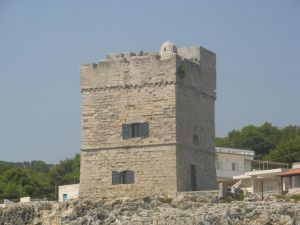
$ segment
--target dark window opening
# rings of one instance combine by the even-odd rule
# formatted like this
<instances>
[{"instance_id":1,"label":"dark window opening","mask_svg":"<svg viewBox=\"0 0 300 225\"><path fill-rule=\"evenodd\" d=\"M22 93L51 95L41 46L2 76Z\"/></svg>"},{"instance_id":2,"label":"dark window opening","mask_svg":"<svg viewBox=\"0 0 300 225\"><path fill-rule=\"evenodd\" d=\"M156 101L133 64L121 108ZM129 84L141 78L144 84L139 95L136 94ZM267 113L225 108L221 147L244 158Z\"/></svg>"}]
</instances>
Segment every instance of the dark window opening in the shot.
<instances>
[{"instance_id":1,"label":"dark window opening","mask_svg":"<svg viewBox=\"0 0 300 225\"><path fill-rule=\"evenodd\" d=\"M195 191L197 187L196 178L196 166L192 164L190 166L191 184L191 191Z\"/></svg>"},{"instance_id":2,"label":"dark window opening","mask_svg":"<svg viewBox=\"0 0 300 225\"><path fill-rule=\"evenodd\" d=\"M122 124L122 135L123 139L133 138L140 137L147 137L149 134L149 125L146 121L145 123L138 123L126 124Z\"/></svg>"},{"instance_id":3,"label":"dark window opening","mask_svg":"<svg viewBox=\"0 0 300 225\"><path fill-rule=\"evenodd\" d=\"M198 145L199 144L199 140L197 135L193 135L193 144Z\"/></svg>"},{"instance_id":4,"label":"dark window opening","mask_svg":"<svg viewBox=\"0 0 300 225\"><path fill-rule=\"evenodd\" d=\"M166 51L166 46L164 49L165 53Z\"/></svg>"},{"instance_id":5,"label":"dark window opening","mask_svg":"<svg viewBox=\"0 0 300 225\"><path fill-rule=\"evenodd\" d=\"M137 123L134 124L131 124L130 129L131 127L130 132L131 130L131 135L129 135L133 138L136 137L140 137L141 135L141 128L140 130L141 124Z\"/></svg>"},{"instance_id":6,"label":"dark window opening","mask_svg":"<svg viewBox=\"0 0 300 225\"><path fill-rule=\"evenodd\" d=\"M134 171L130 170L125 170L120 172L114 171L112 171L112 185L123 184L133 184L134 182Z\"/></svg>"}]
</instances>

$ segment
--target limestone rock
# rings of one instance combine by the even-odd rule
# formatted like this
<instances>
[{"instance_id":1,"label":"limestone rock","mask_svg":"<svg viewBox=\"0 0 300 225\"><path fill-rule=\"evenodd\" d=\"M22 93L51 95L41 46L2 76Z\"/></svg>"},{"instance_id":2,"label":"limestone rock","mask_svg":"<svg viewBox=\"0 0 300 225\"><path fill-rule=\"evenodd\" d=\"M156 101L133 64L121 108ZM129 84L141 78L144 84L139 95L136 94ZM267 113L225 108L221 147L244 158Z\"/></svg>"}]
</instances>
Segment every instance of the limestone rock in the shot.
<instances>
[{"instance_id":1,"label":"limestone rock","mask_svg":"<svg viewBox=\"0 0 300 225\"><path fill-rule=\"evenodd\" d=\"M207 225L211 224L230 225L256 225L260 224L279 225L300 225L300 204L296 202L289 202L279 201L275 198L270 198L266 201L234 201L230 203L217 203L211 197L203 198L192 197L192 195L179 196L172 199L167 196L160 196L141 198L126 198L73 200L63 204L56 202L35 202L23 204L17 204L0 209L0 225L22 225L26 224L33 225L78 225L87 224L91 225L108 224L131 224L135 225L144 224L146 225L151 224L192 224Z\"/></svg>"}]
</instances>

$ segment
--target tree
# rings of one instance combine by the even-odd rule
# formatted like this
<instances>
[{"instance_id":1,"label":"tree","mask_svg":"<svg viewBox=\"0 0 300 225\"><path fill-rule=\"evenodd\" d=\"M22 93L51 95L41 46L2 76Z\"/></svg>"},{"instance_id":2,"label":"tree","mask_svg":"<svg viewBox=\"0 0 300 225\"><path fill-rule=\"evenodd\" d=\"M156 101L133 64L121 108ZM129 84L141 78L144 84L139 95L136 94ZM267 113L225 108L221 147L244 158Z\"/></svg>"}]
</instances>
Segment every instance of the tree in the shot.
<instances>
[{"instance_id":1,"label":"tree","mask_svg":"<svg viewBox=\"0 0 300 225\"><path fill-rule=\"evenodd\" d=\"M228 136L221 138L215 138L215 145L221 147L230 147L235 148L250 149L255 151L257 158L272 159L281 162L292 162L298 160L298 158L288 158L283 159L282 157L287 150L283 150L288 148L290 152L295 152L297 148L297 142L296 137L300 136L300 127L290 125L286 127L280 129L274 126L270 123L267 122L260 126L255 126L251 125L243 127L241 130L234 130L228 133ZM294 154L297 155L297 153Z\"/></svg>"},{"instance_id":2,"label":"tree","mask_svg":"<svg viewBox=\"0 0 300 225\"><path fill-rule=\"evenodd\" d=\"M68 184L73 183L77 181L80 175L80 154L76 154L74 158L69 159L61 160L59 164L56 165L51 169L50 174L52 182L53 184L54 182L58 185Z\"/></svg>"},{"instance_id":3,"label":"tree","mask_svg":"<svg viewBox=\"0 0 300 225\"><path fill-rule=\"evenodd\" d=\"M286 140L283 141L273 150L265 157L266 160L275 161L285 162L291 164L294 162L300 161L300 135L293 137L292 139L291 136Z\"/></svg>"},{"instance_id":4,"label":"tree","mask_svg":"<svg viewBox=\"0 0 300 225\"><path fill-rule=\"evenodd\" d=\"M6 198L11 199L16 199L22 196L30 196L36 198L47 198L52 200L56 199L55 193L55 189L57 185L66 184L74 182L74 177L78 182L80 167L80 155L76 154L74 158L63 160L58 164L54 166L48 166L45 162L41 161L32 161L30 164L21 162L22 163L0 162L0 199Z\"/></svg>"},{"instance_id":5,"label":"tree","mask_svg":"<svg viewBox=\"0 0 300 225\"><path fill-rule=\"evenodd\" d=\"M39 172L48 173L50 170L50 166L44 162L40 160L36 161L32 161L31 164L31 169Z\"/></svg>"}]
</instances>

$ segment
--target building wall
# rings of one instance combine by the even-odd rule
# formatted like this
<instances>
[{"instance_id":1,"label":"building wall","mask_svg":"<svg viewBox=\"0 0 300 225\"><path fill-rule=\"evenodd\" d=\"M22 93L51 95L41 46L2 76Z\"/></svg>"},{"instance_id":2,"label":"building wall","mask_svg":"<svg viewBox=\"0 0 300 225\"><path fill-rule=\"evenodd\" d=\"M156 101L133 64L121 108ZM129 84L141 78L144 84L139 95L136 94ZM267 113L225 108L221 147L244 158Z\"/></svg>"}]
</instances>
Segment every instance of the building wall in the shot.
<instances>
[{"instance_id":1,"label":"building wall","mask_svg":"<svg viewBox=\"0 0 300 225\"><path fill-rule=\"evenodd\" d=\"M96 65L82 65L81 70L82 104L82 139L80 197L136 195L156 193L174 193L176 189L176 172L175 155L176 151L175 92L176 64L176 57L160 60L158 56L135 56L127 58L115 59L101 62ZM122 123L149 122L149 136L145 138L138 138L122 139ZM112 171L122 171L127 169L134 170L135 184L128 184L112 185Z\"/></svg>"},{"instance_id":2,"label":"building wall","mask_svg":"<svg viewBox=\"0 0 300 225\"><path fill-rule=\"evenodd\" d=\"M210 163L214 160L214 155L203 152L196 148L190 148L186 146L182 146L178 145L177 148L177 191L192 191L191 182L191 164L195 165L196 169L196 190L207 190L216 189L216 180L215 169L214 164Z\"/></svg>"},{"instance_id":3,"label":"building wall","mask_svg":"<svg viewBox=\"0 0 300 225\"><path fill-rule=\"evenodd\" d=\"M31 198L29 197L21 197L20 200L20 202L30 202L31 200Z\"/></svg>"},{"instance_id":4,"label":"building wall","mask_svg":"<svg viewBox=\"0 0 300 225\"><path fill-rule=\"evenodd\" d=\"M119 59L100 62L98 65L83 65L81 68L82 111L82 144L81 149L94 149L127 146L135 146L172 143L176 143L175 102L175 84L176 62L175 58L165 60L161 60L155 56L140 56L126 59ZM145 121L149 122L150 130L149 138L122 139L122 124L130 122L143 122Z\"/></svg>"},{"instance_id":5,"label":"building wall","mask_svg":"<svg viewBox=\"0 0 300 225\"><path fill-rule=\"evenodd\" d=\"M80 197L128 196L163 194L176 194L176 149L174 145L156 146L136 148L121 149L123 148L95 151L81 151L81 163L83 174L81 177L80 186ZM112 185L112 171L116 171L120 172L124 170L130 170L134 171L134 184L128 184Z\"/></svg>"},{"instance_id":6,"label":"building wall","mask_svg":"<svg viewBox=\"0 0 300 225\"><path fill-rule=\"evenodd\" d=\"M217 177L230 178L232 179L233 176L235 176L243 174L247 172L251 171L251 165L250 161L246 160L245 159L249 158L242 155L221 153L217 153L216 165L217 164L218 164L216 169L217 175ZM236 165L236 170L232 170L232 164L235 163Z\"/></svg>"},{"instance_id":7,"label":"building wall","mask_svg":"<svg viewBox=\"0 0 300 225\"><path fill-rule=\"evenodd\" d=\"M182 72L177 74L176 89L176 128L178 148L177 150L178 176L178 190L183 191L190 190L190 185L191 181L190 174L190 164L195 164L197 173L197 190L216 189L215 152L213 143L215 135L214 112L215 90L215 54L199 47L191 48L178 49L179 55L193 60L193 61L178 57L177 60L177 68ZM194 140L194 136L196 136L197 141Z\"/></svg>"},{"instance_id":8,"label":"building wall","mask_svg":"<svg viewBox=\"0 0 300 225\"><path fill-rule=\"evenodd\" d=\"M293 179L293 181L292 181L293 183L293 187L296 188L300 187L300 175L296 176L293 176L292 180Z\"/></svg>"},{"instance_id":9,"label":"building wall","mask_svg":"<svg viewBox=\"0 0 300 225\"><path fill-rule=\"evenodd\" d=\"M67 194L68 198L67 197L68 201L70 199L78 198L79 186L79 184L74 184L70 185L67 185L59 186L59 201L62 202L63 202L63 195L66 194Z\"/></svg>"},{"instance_id":10,"label":"building wall","mask_svg":"<svg viewBox=\"0 0 300 225\"><path fill-rule=\"evenodd\" d=\"M258 193L262 191L262 185L263 187L264 192L280 192L281 190L280 179L281 178L273 176L275 177L271 178L256 179L255 183L253 187L254 193ZM263 181L263 185L262 183Z\"/></svg>"}]
</instances>

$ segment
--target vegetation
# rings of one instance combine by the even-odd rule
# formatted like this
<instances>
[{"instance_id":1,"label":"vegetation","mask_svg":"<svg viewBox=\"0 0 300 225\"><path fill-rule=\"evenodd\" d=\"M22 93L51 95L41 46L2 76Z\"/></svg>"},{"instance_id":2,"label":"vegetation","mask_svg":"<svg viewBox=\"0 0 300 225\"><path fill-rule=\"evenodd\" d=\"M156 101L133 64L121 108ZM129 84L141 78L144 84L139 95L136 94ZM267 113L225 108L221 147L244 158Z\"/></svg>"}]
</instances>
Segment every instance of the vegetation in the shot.
<instances>
[{"instance_id":1,"label":"vegetation","mask_svg":"<svg viewBox=\"0 0 300 225\"><path fill-rule=\"evenodd\" d=\"M221 202L224 203L229 203L233 201L242 201L244 200L244 196L243 193L240 193L236 194L226 195L221 198Z\"/></svg>"},{"instance_id":2,"label":"vegetation","mask_svg":"<svg viewBox=\"0 0 300 225\"><path fill-rule=\"evenodd\" d=\"M221 138L215 138L215 145L221 147L229 147L234 148L249 149L254 150L258 158L273 161L288 163L290 164L297 161L300 161L300 127L291 125L283 128L279 128L274 126L270 123L265 123L260 126L255 126L251 125L243 127L241 130L234 130L228 133L227 137Z\"/></svg>"},{"instance_id":3,"label":"vegetation","mask_svg":"<svg viewBox=\"0 0 300 225\"><path fill-rule=\"evenodd\" d=\"M278 199L280 199L288 202L292 200L297 201L297 202L300 201L300 196L299 194L291 195L284 195L281 194L274 196Z\"/></svg>"},{"instance_id":4,"label":"vegetation","mask_svg":"<svg viewBox=\"0 0 300 225\"><path fill-rule=\"evenodd\" d=\"M74 158L63 160L57 165L49 165L42 161L32 161L31 163L27 162L22 163L0 162L0 199L8 198L9 199L16 199L20 197L26 196L30 196L36 198L46 198L50 200L56 199L57 190L57 186L64 184L68 184L78 182L79 177L80 155L76 154Z\"/></svg>"}]
</instances>

